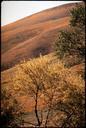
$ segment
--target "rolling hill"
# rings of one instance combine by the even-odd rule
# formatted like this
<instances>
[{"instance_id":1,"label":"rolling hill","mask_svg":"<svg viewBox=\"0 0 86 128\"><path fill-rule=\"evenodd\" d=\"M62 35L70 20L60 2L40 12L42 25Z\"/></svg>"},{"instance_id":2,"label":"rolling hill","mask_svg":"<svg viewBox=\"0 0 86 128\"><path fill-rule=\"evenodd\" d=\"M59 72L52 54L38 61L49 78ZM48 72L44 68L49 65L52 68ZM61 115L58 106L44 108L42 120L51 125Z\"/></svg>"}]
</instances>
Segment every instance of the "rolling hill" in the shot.
<instances>
[{"instance_id":1,"label":"rolling hill","mask_svg":"<svg viewBox=\"0 0 86 128\"><path fill-rule=\"evenodd\" d=\"M54 49L54 43L58 36L60 30L70 29L69 23L70 19L70 10L77 4L68 4L48 9L32 15L15 22L2 27L1 30L1 41L2 39L1 46L1 77L2 95L1 99L2 103L2 110L10 111L10 106L15 107L16 113L18 115L19 121L23 119L23 123L21 126L25 127L32 126L32 124L37 122L36 119L37 119L34 112L35 108L35 101L36 101L34 97L39 96L37 100L37 111L39 116L42 121L41 126L44 126L45 121L47 112L47 107L50 106L48 110L50 110L50 122L48 121L50 126L58 126L62 125L63 121L68 121L69 115L67 119L66 112L68 116L73 110L72 116L74 123L77 124L77 120L80 119L78 122L83 124L82 120L84 120L84 110L83 106L84 102L84 89L85 69L85 65L84 61L80 61L80 58L75 58L77 57L71 55L67 57L60 60L55 54ZM5 100L3 94L5 90L9 94ZM12 102L13 99L18 102L17 108ZM35 86L40 90L38 94L33 90L37 90ZM53 106L52 103L52 96L55 96L53 100ZM19 63L22 61L21 66ZM36 96L32 93L35 92ZM48 102L45 101L49 98ZM23 60L27 60L24 63ZM19 115L20 113L21 111L22 115ZM7 113L7 117L10 115ZM59 107L59 102L61 106ZM63 108L59 110L58 108ZM31 123L29 125L29 122L33 122ZM55 123L53 119L55 119ZM43 56L39 55L42 54ZM23 73L22 71L23 68ZM18 123L20 126L19 122Z\"/></svg>"},{"instance_id":2,"label":"rolling hill","mask_svg":"<svg viewBox=\"0 0 86 128\"><path fill-rule=\"evenodd\" d=\"M1 53L2 51L1 60L2 65L1 63L2 70L4 70L14 66L14 65L19 63L20 61L24 59L29 60L29 58L31 58L38 57L40 54L45 55L53 51L53 44L56 39L58 35L59 30L61 30L69 27L70 14L70 10L77 4L73 3L72 4L68 4L62 5L58 7L51 8L40 12L24 18L20 20L10 24L6 25L1 28L1 41L2 39L1 48Z\"/></svg>"}]
</instances>

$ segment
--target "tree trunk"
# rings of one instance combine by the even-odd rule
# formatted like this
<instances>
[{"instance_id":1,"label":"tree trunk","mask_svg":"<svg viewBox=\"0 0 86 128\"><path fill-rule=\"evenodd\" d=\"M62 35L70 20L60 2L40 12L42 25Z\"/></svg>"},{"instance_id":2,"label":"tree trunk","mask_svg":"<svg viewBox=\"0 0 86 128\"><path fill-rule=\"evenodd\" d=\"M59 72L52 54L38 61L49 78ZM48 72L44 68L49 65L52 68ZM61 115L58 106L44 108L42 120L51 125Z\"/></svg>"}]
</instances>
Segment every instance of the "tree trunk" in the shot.
<instances>
[{"instance_id":1,"label":"tree trunk","mask_svg":"<svg viewBox=\"0 0 86 128\"><path fill-rule=\"evenodd\" d=\"M38 101L38 90L36 94L35 105L35 113L38 124L39 128L41 124L39 117L37 107L38 103L37 105Z\"/></svg>"}]
</instances>

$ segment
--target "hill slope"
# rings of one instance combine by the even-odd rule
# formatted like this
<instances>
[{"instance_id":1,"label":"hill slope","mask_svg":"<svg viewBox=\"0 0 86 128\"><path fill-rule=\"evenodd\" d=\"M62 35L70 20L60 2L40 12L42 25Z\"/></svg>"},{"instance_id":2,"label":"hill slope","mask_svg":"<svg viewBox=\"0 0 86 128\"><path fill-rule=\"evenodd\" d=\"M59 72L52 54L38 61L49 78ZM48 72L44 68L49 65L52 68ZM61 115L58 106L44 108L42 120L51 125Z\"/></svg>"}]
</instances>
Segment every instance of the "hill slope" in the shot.
<instances>
[{"instance_id":1,"label":"hill slope","mask_svg":"<svg viewBox=\"0 0 86 128\"><path fill-rule=\"evenodd\" d=\"M41 52L43 56L44 55L47 54L53 51L52 45L58 34L58 31L68 27L69 25L70 13L69 13L71 9L75 6L75 2L74 4L70 4L64 5L46 10L27 17L15 22L5 26L3 26L1 32L2 42L1 47L2 45L2 57L1 55L2 63L2 70L8 69L9 68L20 62L20 60L25 59L29 60L29 58L38 57Z\"/></svg>"},{"instance_id":2,"label":"hill slope","mask_svg":"<svg viewBox=\"0 0 86 128\"><path fill-rule=\"evenodd\" d=\"M19 65L18 65L14 66L14 67L2 72L1 73L1 82L2 88L4 88L8 90L10 92L8 93L13 93L14 95L14 88L13 84L14 86L13 79L15 79L15 78L18 68ZM85 69L85 65L86 64L82 63L81 64L73 66L74 67L68 68L64 68L67 69L71 72L78 75L83 75L85 70L84 67ZM28 96L21 96L16 98L18 99L19 98L19 100L23 105L24 103L25 111L29 111L27 110L31 111L33 108L33 103L29 101L31 100L26 97ZM43 56L42 59L50 60L50 63L47 64L52 65L54 64L54 65L59 63L62 64L62 62L60 62L54 54L55 53L50 53L50 54ZM41 61L40 57L36 58L35 58L29 61L28 61L25 63L24 64L32 62L38 62L39 59Z\"/></svg>"}]
</instances>

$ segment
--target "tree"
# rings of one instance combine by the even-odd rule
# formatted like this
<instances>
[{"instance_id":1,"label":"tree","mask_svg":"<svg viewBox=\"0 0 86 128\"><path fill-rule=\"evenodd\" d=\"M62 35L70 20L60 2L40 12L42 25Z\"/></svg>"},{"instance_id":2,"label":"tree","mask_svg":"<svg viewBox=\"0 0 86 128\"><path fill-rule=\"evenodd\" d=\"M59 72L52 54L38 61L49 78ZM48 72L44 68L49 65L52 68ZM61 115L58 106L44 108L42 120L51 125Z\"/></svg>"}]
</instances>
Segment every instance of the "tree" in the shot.
<instances>
[{"instance_id":1,"label":"tree","mask_svg":"<svg viewBox=\"0 0 86 128\"><path fill-rule=\"evenodd\" d=\"M44 63L41 57L40 59L37 60L39 61L35 61L35 58L32 62L31 60L29 63L24 62L26 63L20 65L19 68L19 70L17 71L19 71L16 76L15 88L16 87L21 88L21 90L23 90L26 94L27 92L28 97L32 97L33 98L34 106L34 113L36 118L36 122L34 121L36 123L30 122L27 123L34 125L35 126L41 127L40 126L42 125L43 121L43 112L42 110L38 110L39 104L39 100L41 100L41 98L44 94L42 93L44 93L46 89L45 90L45 85L46 85L48 80L46 80L46 78L50 79L47 77L49 77L47 73L48 69L48 65L46 64L50 61L46 59L44 59ZM49 113L50 112L48 112L46 116L45 126L47 125L47 121ZM21 85L20 87L18 86ZM41 64L42 62L42 66ZM49 111L51 110L47 110ZM18 75L19 74L21 75Z\"/></svg>"},{"instance_id":2,"label":"tree","mask_svg":"<svg viewBox=\"0 0 86 128\"><path fill-rule=\"evenodd\" d=\"M76 27L76 26L82 29L84 26L85 28L85 6L83 5L78 5L69 12L71 12L71 16L70 25L74 27Z\"/></svg>"},{"instance_id":3,"label":"tree","mask_svg":"<svg viewBox=\"0 0 86 128\"><path fill-rule=\"evenodd\" d=\"M81 77L67 69L68 68L65 69L63 64L59 61L57 62L59 63L53 63L51 58L42 57L40 58L31 60L31 61L21 64L16 68L18 69L14 81L15 85L14 86L16 91L18 91L18 93L22 93L21 92L28 96L28 98L32 97L33 98L34 106L34 116L37 119L31 122L28 119L28 126L31 126L30 123L33 126L38 127L50 127L48 126L57 127L73 127L75 124L76 128L78 126L84 126L85 119L84 112L85 114L84 105L85 105L84 100L85 102L84 97L85 94L84 89L84 82ZM44 102L44 106L43 107L39 104L43 102Z\"/></svg>"},{"instance_id":4,"label":"tree","mask_svg":"<svg viewBox=\"0 0 86 128\"><path fill-rule=\"evenodd\" d=\"M59 56L61 58L62 58L72 55L72 56L76 55L78 60L78 58L82 58L83 61L85 57L85 7L83 5L79 5L77 6L70 11L71 15L70 25L70 29L68 30L61 31L59 34L59 36L55 43L55 49L58 57Z\"/></svg>"}]
</instances>

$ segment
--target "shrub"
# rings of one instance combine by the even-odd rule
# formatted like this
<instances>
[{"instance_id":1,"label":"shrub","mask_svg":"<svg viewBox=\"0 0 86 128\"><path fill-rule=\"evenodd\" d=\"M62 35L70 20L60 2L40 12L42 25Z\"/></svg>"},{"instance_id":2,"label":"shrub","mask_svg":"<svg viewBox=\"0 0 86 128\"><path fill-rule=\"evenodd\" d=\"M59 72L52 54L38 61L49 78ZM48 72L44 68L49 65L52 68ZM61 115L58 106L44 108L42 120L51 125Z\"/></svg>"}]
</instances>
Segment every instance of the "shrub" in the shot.
<instances>
[{"instance_id":1,"label":"shrub","mask_svg":"<svg viewBox=\"0 0 86 128\"><path fill-rule=\"evenodd\" d=\"M66 30L65 31L61 31L58 38L56 42L56 50L55 48L57 55L61 58L63 58L70 55L77 55L77 59L78 57L81 58L85 58L85 33L81 32L81 30L77 29L71 29L70 31Z\"/></svg>"},{"instance_id":2,"label":"shrub","mask_svg":"<svg viewBox=\"0 0 86 128\"><path fill-rule=\"evenodd\" d=\"M71 12L71 16L70 25L76 27L76 26L80 28L83 28L85 25L85 6L83 5L78 5L69 12Z\"/></svg>"},{"instance_id":3,"label":"shrub","mask_svg":"<svg viewBox=\"0 0 86 128\"><path fill-rule=\"evenodd\" d=\"M19 92L18 93L24 92L26 96L27 94L28 96L28 98L33 97L34 105L34 116L35 116L37 120L34 126L41 126L45 127L50 126L56 126L60 127L64 126L71 127L76 126L76 127L85 125L84 122L85 119L84 114L85 112L84 107L84 94L85 96L84 87L84 82L81 77L67 69L68 68L64 68L64 66L59 60L57 63L53 62L52 58L48 57L42 57L40 58L31 60L30 62L26 62L22 64L19 65L17 69L18 69L16 75L14 82L15 83L14 86L15 90ZM41 108L39 104L39 101L44 101L44 108ZM44 109L46 109L46 113L45 114ZM39 116L39 110L41 114ZM58 117L59 113L60 115L58 119Z\"/></svg>"},{"instance_id":4,"label":"shrub","mask_svg":"<svg viewBox=\"0 0 86 128\"><path fill-rule=\"evenodd\" d=\"M80 58L82 58L82 60L85 59L85 7L82 5L78 6L77 6L69 12L71 12L70 28L69 30L65 30L60 32L58 38L55 43L55 50L58 57L59 55L60 59L71 55L74 56L72 55L77 55L77 59Z\"/></svg>"}]
</instances>

